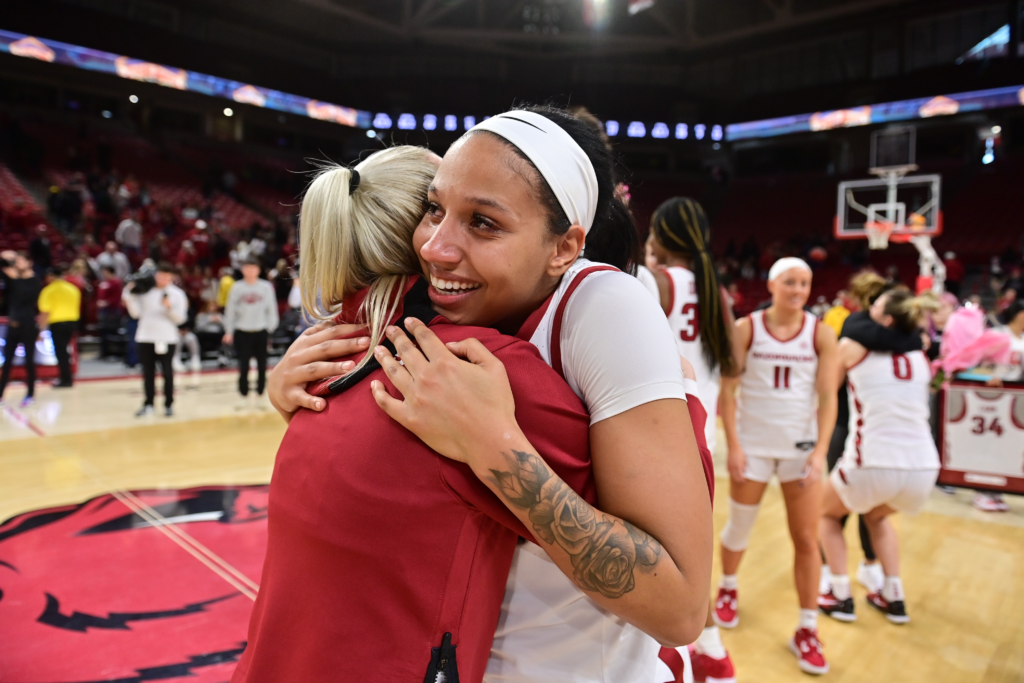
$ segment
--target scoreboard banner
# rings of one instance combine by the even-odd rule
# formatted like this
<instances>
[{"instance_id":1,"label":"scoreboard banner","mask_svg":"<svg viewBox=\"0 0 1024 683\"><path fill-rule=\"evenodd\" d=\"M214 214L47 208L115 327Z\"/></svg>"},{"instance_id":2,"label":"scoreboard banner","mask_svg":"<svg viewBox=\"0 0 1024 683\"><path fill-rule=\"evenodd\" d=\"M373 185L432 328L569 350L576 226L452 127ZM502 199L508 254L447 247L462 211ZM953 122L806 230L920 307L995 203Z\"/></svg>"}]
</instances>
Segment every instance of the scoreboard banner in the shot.
<instances>
[{"instance_id":1,"label":"scoreboard banner","mask_svg":"<svg viewBox=\"0 0 1024 683\"><path fill-rule=\"evenodd\" d=\"M7 52L16 56L106 73L124 78L231 100L236 102L331 122L352 127L369 128L371 123L370 112L320 101L240 82L106 52L13 32L0 30L0 52Z\"/></svg>"},{"instance_id":2,"label":"scoreboard banner","mask_svg":"<svg viewBox=\"0 0 1024 683\"><path fill-rule=\"evenodd\" d=\"M1024 494L1024 384L1016 383L1002 387L990 387L981 383L954 381L943 389L940 404L940 451L942 463L938 483L969 488Z\"/></svg>"}]
</instances>

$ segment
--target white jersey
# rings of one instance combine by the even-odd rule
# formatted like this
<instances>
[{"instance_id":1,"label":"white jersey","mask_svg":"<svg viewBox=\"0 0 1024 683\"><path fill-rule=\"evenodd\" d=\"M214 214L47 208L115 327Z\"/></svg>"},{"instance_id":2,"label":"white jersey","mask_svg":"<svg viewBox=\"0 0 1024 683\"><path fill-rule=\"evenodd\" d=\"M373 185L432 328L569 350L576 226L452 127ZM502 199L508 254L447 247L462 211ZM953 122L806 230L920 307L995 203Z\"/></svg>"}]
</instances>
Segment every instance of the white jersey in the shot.
<instances>
[{"instance_id":1,"label":"white jersey","mask_svg":"<svg viewBox=\"0 0 1024 683\"><path fill-rule=\"evenodd\" d=\"M951 387L946 394L946 421L944 427L944 469L968 473L967 482L991 483L972 475L1021 478L1024 471L1024 391L1004 389L986 389L976 390Z\"/></svg>"},{"instance_id":2,"label":"white jersey","mask_svg":"<svg viewBox=\"0 0 1024 683\"><path fill-rule=\"evenodd\" d=\"M635 277L581 258L567 271L552 298L528 320L519 334L537 347L543 359L561 374L590 411L592 424L645 403L664 398L687 398L677 352L662 309ZM673 680L657 675L664 667L658 658L660 645L651 637L597 605L563 574L542 549L530 543L520 543L516 550L484 679L485 683L656 683Z\"/></svg>"},{"instance_id":3,"label":"white jersey","mask_svg":"<svg viewBox=\"0 0 1024 683\"><path fill-rule=\"evenodd\" d=\"M699 303L696 290L695 275L690 271L681 267L671 267L663 269L670 282L670 305L667 317L680 355L694 367L699 396L708 413L708 419L705 426L705 436L708 449L713 453L715 449L717 430L716 410L720 388L720 372L718 368L712 370L705 359L702 346L699 313Z\"/></svg>"},{"instance_id":4,"label":"white jersey","mask_svg":"<svg viewBox=\"0 0 1024 683\"><path fill-rule=\"evenodd\" d=\"M850 413L849 433L844 450L843 460L855 467L908 470L938 470L940 465L929 422L929 388L931 373L928 359L921 350L904 354L870 352L847 372Z\"/></svg>"},{"instance_id":5,"label":"white jersey","mask_svg":"<svg viewBox=\"0 0 1024 683\"><path fill-rule=\"evenodd\" d=\"M737 413L737 430L740 445L748 455L778 459L804 459L817 442L817 394L816 387L818 358L815 341L818 320L812 313L804 312L804 321L798 333L791 339L784 341L774 337L764 323L764 311L756 311L750 315L752 335L740 384Z\"/></svg>"},{"instance_id":6,"label":"white jersey","mask_svg":"<svg viewBox=\"0 0 1024 683\"><path fill-rule=\"evenodd\" d=\"M1008 336L1010 343L1010 356L1009 361L1005 364L999 364L996 369L996 375L1002 379L1013 381L1019 381L1024 380L1024 337L1017 337L1008 327L1004 326L996 330Z\"/></svg>"}]
</instances>

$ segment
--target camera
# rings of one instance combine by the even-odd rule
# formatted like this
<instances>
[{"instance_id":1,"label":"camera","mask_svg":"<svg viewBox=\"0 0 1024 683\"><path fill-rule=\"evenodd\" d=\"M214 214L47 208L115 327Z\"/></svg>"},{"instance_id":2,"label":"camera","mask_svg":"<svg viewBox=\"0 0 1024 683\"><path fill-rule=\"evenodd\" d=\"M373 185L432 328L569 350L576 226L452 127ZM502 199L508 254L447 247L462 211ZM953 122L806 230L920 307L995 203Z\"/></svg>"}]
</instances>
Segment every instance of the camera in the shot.
<instances>
[{"instance_id":1,"label":"camera","mask_svg":"<svg viewBox=\"0 0 1024 683\"><path fill-rule=\"evenodd\" d=\"M140 295L145 294L156 286L155 274L156 270L153 268L145 268L133 274L129 275L125 278L125 285L132 284L133 286L130 293Z\"/></svg>"}]
</instances>

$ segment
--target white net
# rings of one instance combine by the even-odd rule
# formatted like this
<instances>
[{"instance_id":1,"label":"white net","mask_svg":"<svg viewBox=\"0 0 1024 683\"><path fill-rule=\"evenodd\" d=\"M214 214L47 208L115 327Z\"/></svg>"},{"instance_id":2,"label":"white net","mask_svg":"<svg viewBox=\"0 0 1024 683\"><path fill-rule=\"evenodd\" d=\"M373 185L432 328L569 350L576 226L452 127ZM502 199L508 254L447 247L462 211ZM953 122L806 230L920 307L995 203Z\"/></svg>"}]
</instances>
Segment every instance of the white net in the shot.
<instances>
[{"instance_id":1,"label":"white net","mask_svg":"<svg viewBox=\"0 0 1024 683\"><path fill-rule=\"evenodd\" d=\"M890 236L896 224L886 221L870 221L865 224L865 230L867 235L869 248L875 250L887 249Z\"/></svg>"}]
</instances>

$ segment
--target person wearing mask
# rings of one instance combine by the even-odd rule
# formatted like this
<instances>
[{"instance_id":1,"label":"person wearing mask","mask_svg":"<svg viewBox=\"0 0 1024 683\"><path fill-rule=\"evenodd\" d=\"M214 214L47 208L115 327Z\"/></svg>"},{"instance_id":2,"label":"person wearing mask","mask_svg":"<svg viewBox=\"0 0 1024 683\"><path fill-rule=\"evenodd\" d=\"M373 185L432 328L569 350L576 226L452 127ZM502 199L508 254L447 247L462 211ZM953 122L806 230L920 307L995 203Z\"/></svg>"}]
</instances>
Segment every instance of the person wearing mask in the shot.
<instances>
[{"instance_id":1,"label":"person wearing mask","mask_svg":"<svg viewBox=\"0 0 1024 683\"><path fill-rule=\"evenodd\" d=\"M41 328L50 330L59 369L59 381L53 384L54 388L71 388L73 383L70 353L69 348L81 315L82 294L80 289L64 278L65 272L63 267L57 266L49 270L47 285L42 290L38 298L39 324Z\"/></svg>"},{"instance_id":2,"label":"person wearing mask","mask_svg":"<svg viewBox=\"0 0 1024 683\"><path fill-rule=\"evenodd\" d=\"M279 321L275 292L269 281L260 278L261 268L259 258L251 254L241 266L243 279L233 285L228 296L224 320L225 333L223 339L225 345L234 345L240 374L238 387L242 400L239 409L253 406L258 400L249 400L249 376L250 359L256 358L258 375L255 395L262 397L266 384L267 353L269 334L277 328Z\"/></svg>"},{"instance_id":3,"label":"person wearing mask","mask_svg":"<svg viewBox=\"0 0 1024 683\"><path fill-rule=\"evenodd\" d=\"M174 390L172 361L179 338L178 326L186 321L188 313L188 302L185 293L173 283L174 277L173 265L162 261L158 266L155 275L156 286L141 295L133 293L135 283L130 283L125 287L122 298L130 316L138 321L135 337L143 372L145 403L136 414L137 418L154 414L156 363L160 363L164 383L165 415L171 418Z\"/></svg>"},{"instance_id":4,"label":"person wearing mask","mask_svg":"<svg viewBox=\"0 0 1024 683\"><path fill-rule=\"evenodd\" d=\"M34 272L32 261L25 252L0 251L0 265L3 279L5 297L8 305L8 321L4 347L3 367L0 373L0 404L14 364L16 350L19 344L23 345L25 350L25 365L27 392L20 405L23 409L34 403L35 375L35 343L39 335L37 316L38 312L37 303L40 291L40 283Z\"/></svg>"}]
</instances>

